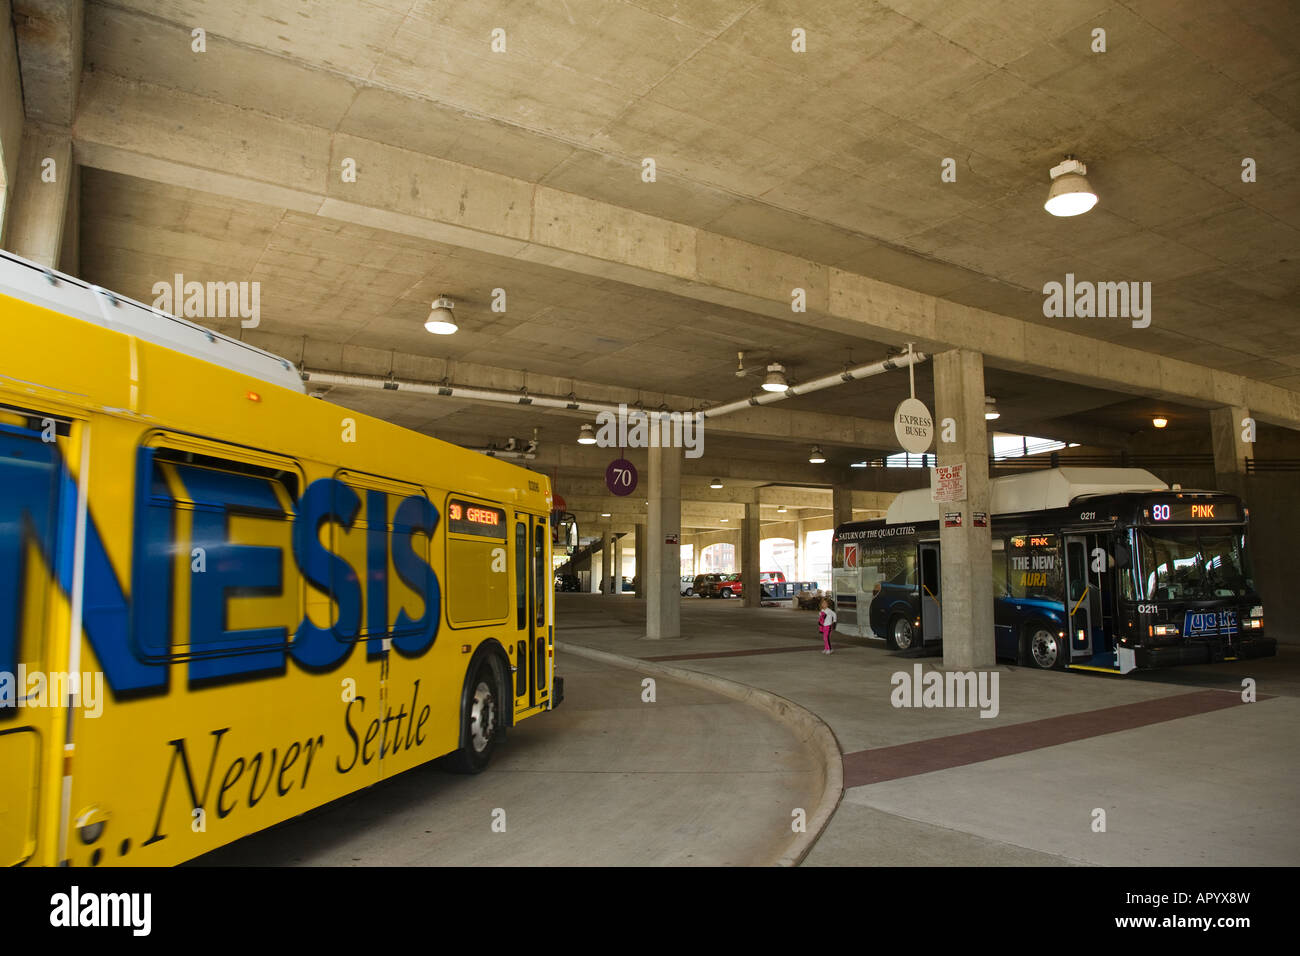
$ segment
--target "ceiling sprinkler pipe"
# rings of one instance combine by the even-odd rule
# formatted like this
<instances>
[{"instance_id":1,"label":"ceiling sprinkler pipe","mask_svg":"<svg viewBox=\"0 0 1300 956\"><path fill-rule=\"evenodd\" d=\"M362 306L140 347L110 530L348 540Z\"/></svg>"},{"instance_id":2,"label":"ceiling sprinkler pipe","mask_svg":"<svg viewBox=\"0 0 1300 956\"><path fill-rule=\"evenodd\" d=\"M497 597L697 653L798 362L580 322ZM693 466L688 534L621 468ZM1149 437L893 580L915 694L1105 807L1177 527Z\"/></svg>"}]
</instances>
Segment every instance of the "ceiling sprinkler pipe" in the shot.
<instances>
[{"instance_id":1,"label":"ceiling sprinkler pipe","mask_svg":"<svg viewBox=\"0 0 1300 956\"><path fill-rule=\"evenodd\" d=\"M395 390L498 403L541 407L589 413L606 412L616 416L627 407L606 403L582 401L575 398L561 398L459 386L369 374L330 372L304 369L302 373L306 381L316 384ZM747 398L701 410L704 418L715 418L751 407L771 404L799 395L803 395L896 369L912 366L929 358L925 353L911 352L878 362L846 369L840 372L794 385L781 392L760 392ZM647 409L645 414L652 415L659 410ZM685 415L694 413L688 410L679 413Z\"/></svg>"},{"instance_id":2,"label":"ceiling sprinkler pipe","mask_svg":"<svg viewBox=\"0 0 1300 956\"><path fill-rule=\"evenodd\" d=\"M716 417L754 406L768 405L794 396L807 394L856 380L870 377L894 369L914 366L929 357L923 352L911 352L878 362L847 369L841 372L793 385L783 392L761 392L745 399L706 409L702 412L706 418Z\"/></svg>"}]
</instances>

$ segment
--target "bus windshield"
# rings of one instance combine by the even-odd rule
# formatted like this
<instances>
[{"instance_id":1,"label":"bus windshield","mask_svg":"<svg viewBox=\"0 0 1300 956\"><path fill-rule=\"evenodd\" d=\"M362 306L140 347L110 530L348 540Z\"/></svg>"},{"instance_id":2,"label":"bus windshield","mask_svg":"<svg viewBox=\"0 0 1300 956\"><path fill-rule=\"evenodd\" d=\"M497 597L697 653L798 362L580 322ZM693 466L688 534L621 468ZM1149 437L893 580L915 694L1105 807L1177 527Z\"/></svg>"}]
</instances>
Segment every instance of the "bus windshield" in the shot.
<instances>
[{"instance_id":1,"label":"bus windshield","mask_svg":"<svg viewBox=\"0 0 1300 956\"><path fill-rule=\"evenodd\" d=\"M1242 596L1254 591L1244 533L1241 528L1163 527L1157 531L1144 529L1140 534L1144 595L1147 600L1201 600Z\"/></svg>"}]
</instances>

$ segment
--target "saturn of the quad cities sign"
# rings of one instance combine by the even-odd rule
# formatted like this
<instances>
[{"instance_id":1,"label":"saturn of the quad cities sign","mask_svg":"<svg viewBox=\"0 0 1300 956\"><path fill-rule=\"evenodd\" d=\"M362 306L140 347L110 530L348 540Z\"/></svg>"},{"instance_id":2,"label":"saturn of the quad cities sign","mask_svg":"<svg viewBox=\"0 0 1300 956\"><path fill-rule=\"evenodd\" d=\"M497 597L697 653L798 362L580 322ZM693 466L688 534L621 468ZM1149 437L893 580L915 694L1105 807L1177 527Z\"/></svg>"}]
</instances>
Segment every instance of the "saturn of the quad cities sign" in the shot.
<instances>
[{"instance_id":1,"label":"saturn of the quad cities sign","mask_svg":"<svg viewBox=\"0 0 1300 956\"><path fill-rule=\"evenodd\" d=\"M894 416L894 426L896 435L903 450L909 453L916 454L924 453L931 445L933 433L933 421L930 411L922 401L914 398L908 398L899 403Z\"/></svg>"}]
</instances>

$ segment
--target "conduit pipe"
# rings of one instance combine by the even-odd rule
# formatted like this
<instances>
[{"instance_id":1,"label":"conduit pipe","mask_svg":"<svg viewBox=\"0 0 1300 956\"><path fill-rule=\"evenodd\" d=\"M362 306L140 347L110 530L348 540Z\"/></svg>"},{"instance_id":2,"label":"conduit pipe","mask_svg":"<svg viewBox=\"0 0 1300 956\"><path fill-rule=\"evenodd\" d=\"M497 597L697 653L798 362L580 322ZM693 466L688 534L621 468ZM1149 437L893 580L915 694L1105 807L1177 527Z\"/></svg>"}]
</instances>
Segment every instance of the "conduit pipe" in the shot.
<instances>
[{"instance_id":1,"label":"conduit pipe","mask_svg":"<svg viewBox=\"0 0 1300 956\"><path fill-rule=\"evenodd\" d=\"M529 394L526 390L511 392L359 373L345 373L303 369L303 380L315 384L402 391L490 402L595 413L606 412L617 415L621 407L616 404L580 400L573 396L562 398ZM737 401L698 410L678 410L681 415L700 413L706 418L715 418L753 406L769 405L794 396L803 395L900 368L905 368L926 360L928 356L921 352L911 352L873 363L854 367L816 379L790 386L785 392L762 392ZM643 409L648 415L664 411L659 409Z\"/></svg>"}]
</instances>

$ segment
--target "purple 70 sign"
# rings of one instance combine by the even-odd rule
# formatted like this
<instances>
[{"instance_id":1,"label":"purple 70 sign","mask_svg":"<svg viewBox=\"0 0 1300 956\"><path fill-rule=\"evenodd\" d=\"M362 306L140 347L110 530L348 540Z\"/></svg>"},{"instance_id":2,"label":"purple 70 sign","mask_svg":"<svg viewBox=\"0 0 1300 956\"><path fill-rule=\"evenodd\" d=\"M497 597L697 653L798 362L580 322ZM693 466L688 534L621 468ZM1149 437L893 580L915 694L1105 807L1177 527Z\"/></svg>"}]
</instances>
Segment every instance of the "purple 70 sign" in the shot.
<instances>
[{"instance_id":1,"label":"purple 70 sign","mask_svg":"<svg viewBox=\"0 0 1300 956\"><path fill-rule=\"evenodd\" d=\"M635 491L638 481L638 474L636 468L630 461L620 458L612 462L607 466L605 478L606 485L610 492L618 496L627 496Z\"/></svg>"}]
</instances>

